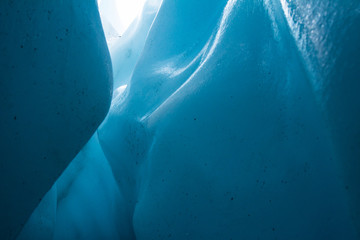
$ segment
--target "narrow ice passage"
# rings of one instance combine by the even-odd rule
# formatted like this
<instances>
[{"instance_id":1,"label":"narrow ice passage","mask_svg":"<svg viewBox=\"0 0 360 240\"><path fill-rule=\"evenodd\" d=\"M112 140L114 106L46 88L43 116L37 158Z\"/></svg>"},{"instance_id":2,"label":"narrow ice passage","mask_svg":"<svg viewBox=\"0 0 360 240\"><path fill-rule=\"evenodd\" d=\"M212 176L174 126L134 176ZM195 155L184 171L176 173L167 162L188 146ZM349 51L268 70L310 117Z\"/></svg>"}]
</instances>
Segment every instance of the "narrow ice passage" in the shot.
<instances>
[{"instance_id":1,"label":"narrow ice passage","mask_svg":"<svg viewBox=\"0 0 360 240\"><path fill-rule=\"evenodd\" d=\"M356 0L341 1L241 0L146 0L140 15L125 29L117 18L113 0L100 1L110 14L102 17L102 27L96 4L67 1L52 4L51 16L44 4L11 3L1 3L0 19L15 14L12 19L21 22L14 9L26 9L36 22L23 27L24 37L12 46L10 39L17 25L0 27L5 57L1 57L1 69L10 80L0 82L1 107L7 106L1 113L2 156L9 156L0 166L1 196L8 196L9 184L13 184L12 196L2 201L1 224L11 218L13 224L3 225L0 234L5 239L180 239L200 240L237 239L360 239L360 81L360 2ZM18 130L14 122L13 109L22 111L17 120L31 116L22 126L31 123L40 126L40 133L49 131L60 140L46 143L46 137L35 138L37 131L26 131L27 147L8 148L20 142L17 138L8 144L6 140ZM21 96L28 90L34 92L34 96L25 95L30 101L41 95L34 103L47 105L30 114L29 106L21 107L27 99ZM42 122L36 122L39 117L62 111L63 104L68 112L64 120L49 116ZM19 63L26 69L29 62L36 69L15 74L10 65ZM15 179L22 175L27 186L19 189ZM56 20L41 28L40 22L50 17ZM47 63L49 51L53 53L56 63ZM65 34L64 39L51 45L53 37L61 38L60 32ZM55 29L44 38L35 34ZM45 40L51 43L42 53L41 47ZM49 160L42 157L43 150L50 151ZM60 90L52 89L51 84L65 85ZM30 72L30 83L26 83L23 76ZM15 212L17 204L27 211ZM62 8L72 10L71 20L66 17L69 13ZM62 101L61 94L65 94L70 103ZM24 53L20 46L32 48ZM77 89L72 96L67 88ZM60 75L53 74L55 64ZM15 58L10 52L16 45ZM103 30L108 41L108 54ZM26 156L32 164L24 164ZM23 166L29 168L15 174ZM84 89L85 100L79 97ZM23 152L12 156L19 148ZM29 139L39 141L31 145ZM24 194L15 199L20 190ZM44 183L38 188L33 183ZM26 40L28 30L32 36ZM78 103L71 112L73 102ZM8 164L15 157L15 164ZM25 189L33 189L30 195ZM47 83L54 78L56 83ZM33 53L35 47L41 51ZM6 212L6 206L13 207Z\"/></svg>"}]
</instances>

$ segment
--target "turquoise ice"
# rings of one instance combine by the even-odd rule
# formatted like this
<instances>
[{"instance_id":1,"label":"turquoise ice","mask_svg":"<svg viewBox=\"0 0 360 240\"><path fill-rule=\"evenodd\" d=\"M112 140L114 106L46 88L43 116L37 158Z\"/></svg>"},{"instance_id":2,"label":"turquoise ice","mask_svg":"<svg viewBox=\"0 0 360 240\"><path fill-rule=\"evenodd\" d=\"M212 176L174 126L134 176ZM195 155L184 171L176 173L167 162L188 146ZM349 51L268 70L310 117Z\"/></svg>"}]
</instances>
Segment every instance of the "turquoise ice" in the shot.
<instances>
[{"instance_id":1,"label":"turquoise ice","mask_svg":"<svg viewBox=\"0 0 360 240\"><path fill-rule=\"evenodd\" d=\"M110 51L114 88L110 109L99 127L83 134L81 139L90 139L82 149L63 172L65 164L55 170L63 174L54 182L58 175L52 173L38 194L48 191L21 231L18 239L193 239L285 239L360 239L360 234L360 54L360 2L356 0L315 1L267 0L196 0L147 0L141 14L119 38L110 44ZM69 162L75 150L66 148L64 143L59 143L58 147L68 154L64 161ZM104 36L97 18L91 21L96 36ZM106 75L95 79L100 91L110 77ZM106 109L110 94L105 91L98 105ZM99 45L95 48L104 59L108 58L106 46ZM87 69L107 69L111 67L106 61L105 66L98 63ZM47 166L34 160L34 166L47 173ZM1 93L6 92L9 81L1 81ZM58 126L57 130L70 129L58 125L55 119L51 126ZM96 119L103 119L105 114L94 112ZM93 112L84 107L79 110L89 114ZM25 205L26 198L14 201ZM26 211L32 210L37 206L33 203ZM79 132L77 124L71 131ZM67 138L75 142L81 141L76 138ZM89 115L81 119L92 119ZM29 147L40 147L35 143ZM10 211L11 216L19 216Z\"/></svg>"}]
</instances>

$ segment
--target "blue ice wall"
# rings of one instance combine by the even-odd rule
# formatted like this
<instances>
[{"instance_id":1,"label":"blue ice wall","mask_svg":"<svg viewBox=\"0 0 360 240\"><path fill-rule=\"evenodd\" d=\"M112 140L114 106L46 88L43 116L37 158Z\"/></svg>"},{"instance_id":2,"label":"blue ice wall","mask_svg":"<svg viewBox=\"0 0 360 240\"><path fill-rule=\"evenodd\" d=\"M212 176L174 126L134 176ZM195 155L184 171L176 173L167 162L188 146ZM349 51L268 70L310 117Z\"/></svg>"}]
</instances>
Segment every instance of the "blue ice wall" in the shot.
<instances>
[{"instance_id":1,"label":"blue ice wall","mask_svg":"<svg viewBox=\"0 0 360 240\"><path fill-rule=\"evenodd\" d=\"M107 113L110 104L112 91L112 77L111 64L95 1L19 1L5 0L0 3L0 119L0 239L13 239L20 231L35 208L63 171L89 139Z\"/></svg>"},{"instance_id":2,"label":"blue ice wall","mask_svg":"<svg viewBox=\"0 0 360 240\"><path fill-rule=\"evenodd\" d=\"M225 0L173 1L163 0L158 10L154 1L149 1L140 17L111 51L116 89L108 115L92 137L46 195L23 229L19 239L103 239L285 239L360 239L360 178L360 124L359 73L360 35L360 1L351 1Z\"/></svg>"},{"instance_id":3,"label":"blue ice wall","mask_svg":"<svg viewBox=\"0 0 360 240\"><path fill-rule=\"evenodd\" d=\"M324 113L328 124L335 153L334 157L339 162L341 170L341 177L349 197L352 208L351 214L356 223L356 229L360 229L360 130L360 102L359 98L360 82L360 57L360 1L335 1L315 2L299 1L295 3L291 1L281 1L282 7L286 16L290 30L309 73L308 77L319 106Z\"/></svg>"}]
</instances>

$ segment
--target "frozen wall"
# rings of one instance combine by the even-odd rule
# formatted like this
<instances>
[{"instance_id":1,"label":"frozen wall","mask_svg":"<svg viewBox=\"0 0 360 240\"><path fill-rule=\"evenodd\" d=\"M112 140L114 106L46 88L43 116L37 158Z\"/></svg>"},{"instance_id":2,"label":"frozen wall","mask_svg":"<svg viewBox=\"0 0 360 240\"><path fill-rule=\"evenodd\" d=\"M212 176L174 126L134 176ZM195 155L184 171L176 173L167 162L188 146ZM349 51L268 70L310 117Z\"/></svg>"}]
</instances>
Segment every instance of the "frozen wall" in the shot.
<instances>
[{"instance_id":1,"label":"frozen wall","mask_svg":"<svg viewBox=\"0 0 360 240\"><path fill-rule=\"evenodd\" d=\"M112 93L112 75L111 64L95 1L16 1L6 0L0 2L0 47L1 51L0 62L0 178L0 239L13 239L19 232L39 202L74 157L89 139L107 113ZM57 206L50 204L52 209Z\"/></svg>"},{"instance_id":2,"label":"frozen wall","mask_svg":"<svg viewBox=\"0 0 360 240\"><path fill-rule=\"evenodd\" d=\"M320 108L325 114L332 135L331 137L335 153L334 157L339 162L342 173L340 174L347 192L349 194L352 208L351 214L356 222L356 227L360 232L360 123L360 100L359 96L360 86L360 57L360 1L333 1L317 2L299 1L295 2L282 0L281 2L289 27L309 73L309 80Z\"/></svg>"},{"instance_id":3,"label":"frozen wall","mask_svg":"<svg viewBox=\"0 0 360 240\"><path fill-rule=\"evenodd\" d=\"M18 239L131 239L135 238L132 226L132 212L125 201L123 191L120 191L114 179L111 169L98 141L97 132L75 158L35 210L23 229ZM114 47L110 48L112 56L118 56L113 61L115 81L114 86L128 83L129 79L142 50L151 24L161 2L157 0L147 1L142 11L142 15L136 19L123 36L115 43ZM126 86L121 86L114 90L114 104L124 97L123 92ZM110 4L111 1L102 0L102 4ZM112 36L107 37L113 40ZM130 50L131 54L127 55Z\"/></svg>"},{"instance_id":4,"label":"frozen wall","mask_svg":"<svg viewBox=\"0 0 360 240\"><path fill-rule=\"evenodd\" d=\"M358 211L359 167L359 155L355 146L359 146L358 103L358 72L359 34L354 29L359 27L358 3L337 1L319 8L316 2L300 5L277 1L164 1L148 35L143 52L136 66L122 102L114 103L107 118L99 129L99 139L119 185L133 210L133 224L137 239L342 239L356 239L359 219ZM319 60L337 61L333 65L325 61L323 66L316 65ZM316 44L334 45L332 53L329 47L319 48ZM341 117L343 123L334 122ZM303 35L299 39L297 30ZM311 28L313 23L319 28ZM332 74L326 75L324 69Z\"/></svg>"},{"instance_id":5,"label":"frozen wall","mask_svg":"<svg viewBox=\"0 0 360 240\"><path fill-rule=\"evenodd\" d=\"M109 113L94 135L69 166L34 212L20 235L22 239L44 238L65 239L263 239L360 239L359 194L360 158L359 87L360 23L360 3L356 1L332 1L242 0L212 0L182 1L164 0L158 12L148 4L142 15L111 50L116 89Z\"/></svg>"}]
</instances>

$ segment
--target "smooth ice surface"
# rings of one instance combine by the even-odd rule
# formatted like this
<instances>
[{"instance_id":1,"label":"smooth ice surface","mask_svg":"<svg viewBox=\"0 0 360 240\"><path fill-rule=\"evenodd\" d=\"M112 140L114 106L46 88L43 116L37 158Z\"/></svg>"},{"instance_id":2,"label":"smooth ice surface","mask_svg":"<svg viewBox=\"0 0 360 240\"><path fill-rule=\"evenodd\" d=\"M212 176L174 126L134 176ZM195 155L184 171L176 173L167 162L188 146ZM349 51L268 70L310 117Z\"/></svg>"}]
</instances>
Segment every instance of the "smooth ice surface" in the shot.
<instances>
[{"instance_id":1,"label":"smooth ice surface","mask_svg":"<svg viewBox=\"0 0 360 240\"><path fill-rule=\"evenodd\" d=\"M142 55L137 64L127 88L126 98L118 106L114 103L107 118L99 130L99 139L121 189L125 189L134 212L133 223L137 239L164 239L168 237L180 239L323 239L356 238L356 206L349 207L348 201L352 199L356 202L356 195L351 194L357 189L359 181L353 181L351 186L343 181L350 171L343 168L343 156L334 144L335 133L340 134L330 119L329 110L312 84L312 75L323 69L319 67L311 68L290 25L292 19L301 25L301 18L294 14L287 14L284 4L278 1L164 1L148 35ZM309 11L303 13L304 25L323 17L330 17ZM343 62L336 66L330 66L341 72L353 67ZM337 52L330 57L337 58L347 47L339 42ZM334 12L350 8L349 3L340 2ZM311 56L320 51L310 45L305 48ZM339 87L348 80L356 88L356 75L339 83ZM355 132L359 130L359 125L349 123L345 126ZM346 32L355 41L359 40L357 32ZM353 53L345 58L355 62L357 54ZM348 138L349 144L358 144L358 138ZM353 161L351 171L357 171L359 164ZM359 15L354 13L353 22L356 26ZM347 153L358 159L355 149ZM330 34L337 30L330 27L325 30ZM359 118L354 111L349 119ZM297 12L297 6L293 3L291 10ZM316 81L330 80L325 76ZM348 106L356 111L356 104ZM343 16L339 15L337 21L341 22ZM338 113L342 114L342 108L338 108Z\"/></svg>"},{"instance_id":2,"label":"smooth ice surface","mask_svg":"<svg viewBox=\"0 0 360 240\"><path fill-rule=\"evenodd\" d=\"M163 0L158 11L148 2L142 13L111 51L116 89L109 113L95 134L70 165L34 212L21 235L30 239L34 236L47 236L53 227L53 239L215 239L351 239L360 239L359 192L360 186L360 138L359 61L360 47L360 2L353 1L227 0L172 1ZM42 218L47 218L43 229L28 230Z\"/></svg>"},{"instance_id":3,"label":"smooth ice surface","mask_svg":"<svg viewBox=\"0 0 360 240\"><path fill-rule=\"evenodd\" d=\"M148 33L151 25L153 21L158 9L161 2L160 0L148 0L142 9L141 13L132 23L128 28L122 37L112 44L110 48L114 77L114 97L118 96L117 95L116 89L122 86L127 84L129 82L136 64L142 52L146 39Z\"/></svg>"},{"instance_id":4,"label":"smooth ice surface","mask_svg":"<svg viewBox=\"0 0 360 240\"><path fill-rule=\"evenodd\" d=\"M70 162L90 138L107 113L110 103L112 91L112 73L110 59L97 8L96 2L66 0L62 1L14 1L6 0L0 2L0 76L0 234L0 239L13 239L20 231L35 208ZM51 218L55 215L54 210L56 204L42 202L39 207L38 217L50 220L46 227L45 234L54 222ZM43 200L50 203L54 197L49 197ZM50 211L44 214L47 205ZM30 231L36 230L33 226Z\"/></svg>"}]
</instances>

